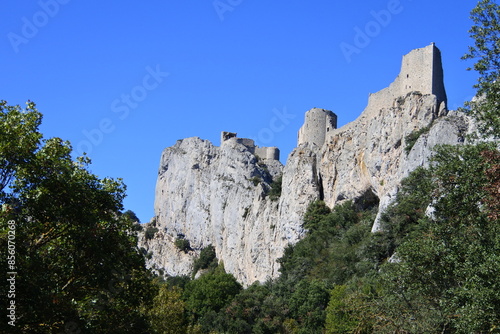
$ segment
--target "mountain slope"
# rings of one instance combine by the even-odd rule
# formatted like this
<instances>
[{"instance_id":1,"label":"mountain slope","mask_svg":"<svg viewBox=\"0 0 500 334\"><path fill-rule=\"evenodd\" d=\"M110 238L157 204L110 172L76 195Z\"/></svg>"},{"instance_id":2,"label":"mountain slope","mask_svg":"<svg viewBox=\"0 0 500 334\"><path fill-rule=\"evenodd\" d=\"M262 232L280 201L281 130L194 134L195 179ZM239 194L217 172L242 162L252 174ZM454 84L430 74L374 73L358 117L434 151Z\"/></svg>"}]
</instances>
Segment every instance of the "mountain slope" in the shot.
<instances>
[{"instance_id":1,"label":"mountain slope","mask_svg":"<svg viewBox=\"0 0 500 334\"><path fill-rule=\"evenodd\" d=\"M218 258L224 262L225 269L245 285L275 277L280 273L276 260L281 257L286 246L295 243L303 237L302 217L309 203L316 199L322 199L331 207L350 198L359 206L379 206L379 214L393 198L402 179L417 167L428 163L432 147L439 143L456 144L463 142L464 134L473 126L466 116L447 111L440 54L438 49L432 44L424 48L415 50L404 56L400 75L389 87L370 96L368 105L358 119L338 129L333 128L336 122L331 112L320 109L312 109L306 113L306 121L301 131L298 146L290 155L285 166L270 157L259 158L244 139L222 140L220 148L200 138L190 138L179 141L173 146L165 149L161 158L155 198L155 220L144 228L159 232L141 234L139 244L149 256L148 265L169 275L187 275L191 273L193 260L202 248L213 245ZM281 197L275 199L268 195L271 187L282 173ZM175 241L182 238L188 240L191 248L183 251L175 246ZM378 218L374 223L373 229L378 230Z\"/></svg>"}]
</instances>

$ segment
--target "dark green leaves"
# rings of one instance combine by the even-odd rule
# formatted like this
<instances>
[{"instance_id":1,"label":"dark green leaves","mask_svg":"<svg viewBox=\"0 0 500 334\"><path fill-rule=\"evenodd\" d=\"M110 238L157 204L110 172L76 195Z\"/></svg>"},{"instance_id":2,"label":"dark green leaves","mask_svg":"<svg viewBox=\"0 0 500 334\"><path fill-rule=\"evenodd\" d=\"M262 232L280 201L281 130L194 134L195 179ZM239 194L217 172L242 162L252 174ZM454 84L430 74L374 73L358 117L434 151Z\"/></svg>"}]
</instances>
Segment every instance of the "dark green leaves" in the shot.
<instances>
[{"instance_id":1,"label":"dark green leaves","mask_svg":"<svg viewBox=\"0 0 500 334\"><path fill-rule=\"evenodd\" d=\"M478 82L475 86L477 93L478 99L467 104L467 108L476 118L479 122L481 133L485 136L492 136L496 138L500 138L500 82L498 81L500 76L500 7L495 1L489 0L481 0L470 14L474 24L470 31L470 36L474 41L474 45L469 47L469 52L462 58L467 59L473 59L476 61L471 69L477 71L479 75Z\"/></svg>"},{"instance_id":2,"label":"dark green leaves","mask_svg":"<svg viewBox=\"0 0 500 334\"><path fill-rule=\"evenodd\" d=\"M9 184L13 177L17 167L24 165L30 162L42 136L37 130L41 123L42 115L37 111L34 103L28 102L25 110L22 110L20 106L9 106L6 101L0 99L0 192Z\"/></svg>"},{"instance_id":3,"label":"dark green leaves","mask_svg":"<svg viewBox=\"0 0 500 334\"><path fill-rule=\"evenodd\" d=\"M38 128L42 117L31 102L25 112L18 107L7 106L3 100L0 104L2 122L0 126L0 163L2 187L10 185L10 191L2 196L0 246L3 254L7 247L5 218L16 222L16 265L18 290L16 296L18 322L16 328L23 332L44 333L64 332L67 328L80 333L141 333L148 330L140 307L148 304L153 296L154 290L148 273L144 267L144 260L137 250L137 241L132 229L132 221L120 214L126 188L120 179L99 178L88 170L89 159L85 157L72 160L70 144L58 138L42 140ZM5 285L1 285L1 294L5 294Z\"/></svg>"}]
</instances>

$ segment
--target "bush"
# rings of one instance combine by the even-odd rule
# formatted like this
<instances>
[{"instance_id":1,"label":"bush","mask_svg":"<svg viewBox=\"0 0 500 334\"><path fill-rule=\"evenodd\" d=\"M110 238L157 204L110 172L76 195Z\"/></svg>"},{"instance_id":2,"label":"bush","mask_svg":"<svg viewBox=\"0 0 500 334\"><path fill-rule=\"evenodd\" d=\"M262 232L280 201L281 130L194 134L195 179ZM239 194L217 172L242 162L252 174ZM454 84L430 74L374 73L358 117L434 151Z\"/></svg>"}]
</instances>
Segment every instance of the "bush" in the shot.
<instances>
[{"instance_id":1,"label":"bush","mask_svg":"<svg viewBox=\"0 0 500 334\"><path fill-rule=\"evenodd\" d=\"M272 201L275 201L279 199L281 195L282 189L282 175L281 175L272 182L270 186L269 197Z\"/></svg>"},{"instance_id":2,"label":"bush","mask_svg":"<svg viewBox=\"0 0 500 334\"><path fill-rule=\"evenodd\" d=\"M303 220L303 227L309 230L313 230L317 229L322 219L331 212L330 210L323 201L318 200L311 203L308 207Z\"/></svg>"},{"instance_id":3,"label":"bush","mask_svg":"<svg viewBox=\"0 0 500 334\"><path fill-rule=\"evenodd\" d=\"M213 245L209 245L201 250L200 255L194 262L193 275L197 275L195 274L201 269L206 269L210 267L212 265L217 266L217 261L215 249Z\"/></svg>"},{"instance_id":4,"label":"bush","mask_svg":"<svg viewBox=\"0 0 500 334\"><path fill-rule=\"evenodd\" d=\"M143 230L143 226L139 223L134 223L132 226L132 231L139 232Z\"/></svg>"},{"instance_id":5,"label":"bush","mask_svg":"<svg viewBox=\"0 0 500 334\"><path fill-rule=\"evenodd\" d=\"M431 126L430 125L417 130L416 130L412 132L407 136L405 138L406 145L405 147L405 151L408 155L411 150L420 136L430 131Z\"/></svg>"},{"instance_id":6,"label":"bush","mask_svg":"<svg viewBox=\"0 0 500 334\"><path fill-rule=\"evenodd\" d=\"M255 187L256 186L262 181L260 177L256 176L254 176L251 180Z\"/></svg>"},{"instance_id":7,"label":"bush","mask_svg":"<svg viewBox=\"0 0 500 334\"><path fill-rule=\"evenodd\" d=\"M375 213L370 211L362 212L356 211L355 205L350 201L334 207L332 211L321 201L315 201L309 206L304 218L304 227L309 228L308 235L296 244L286 248L283 257L278 260L281 265L280 271L283 277L287 277L296 280L300 280L305 278L322 280L334 284L344 284L355 275L362 276L376 267L377 263L370 262L371 258L365 256L365 250L372 236L370 232ZM377 255L371 257L377 259Z\"/></svg>"},{"instance_id":8,"label":"bush","mask_svg":"<svg viewBox=\"0 0 500 334\"><path fill-rule=\"evenodd\" d=\"M146 312L151 327L155 333L175 334L182 333L186 333L187 328L185 318L185 303L182 299L182 292L181 288L175 286L171 287L165 284L158 284L159 292L154 298L152 307L146 310Z\"/></svg>"},{"instance_id":9,"label":"bush","mask_svg":"<svg viewBox=\"0 0 500 334\"><path fill-rule=\"evenodd\" d=\"M183 238L179 238L175 240L175 245L179 250L184 252L186 253L190 251L191 249L190 243L189 240Z\"/></svg>"},{"instance_id":10,"label":"bush","mask_svg":"<svg viewBox=\"0 0 500 334\"><path fill-rule=\"evenodd\" d=\"M132 222L136 222L140 223L140 220L135 213L131 210L128 210L124 212L123 215L129 218Z\"/></svg>"},{"instance_id":11,"label":"bush","mask_svg":"<svg viewBox=\"0 0 500 334\"><path fill-rule=\"evenodd\" d=\"M326 333L348 333L354 331L358 323L352 313L352 309L349 308L347 299L348 293L346 292L347 286L343 285L336 285L332 291L329 303L326 312Z\"/></svg>"},{"instance_id":12,"label":"bush","mask_svg":"<svg viewBox=\"0 0 500 334\"><path fill-rule=\"evenodd\" d=\"M213 312L218 312L225 306L239 293L242 288L240 284L236 280L233 275L226 273L223 266L219 266L214 272L203 275L199 278L188 283L184 291L184 299L186 302L186 307L191 314L196 319L198 319Z\"/></svg>"},{"instance_id":13,"label":"bush","mask_svg":"<svg viewBox=\"0 0 500 334\"><path fill-rule=\"evenodd\" d=\"M154 227L148 227L145 232L145 237L147 240L151 240L158 231L159 231L158 228Z\"/></svg>"}]
</instances>

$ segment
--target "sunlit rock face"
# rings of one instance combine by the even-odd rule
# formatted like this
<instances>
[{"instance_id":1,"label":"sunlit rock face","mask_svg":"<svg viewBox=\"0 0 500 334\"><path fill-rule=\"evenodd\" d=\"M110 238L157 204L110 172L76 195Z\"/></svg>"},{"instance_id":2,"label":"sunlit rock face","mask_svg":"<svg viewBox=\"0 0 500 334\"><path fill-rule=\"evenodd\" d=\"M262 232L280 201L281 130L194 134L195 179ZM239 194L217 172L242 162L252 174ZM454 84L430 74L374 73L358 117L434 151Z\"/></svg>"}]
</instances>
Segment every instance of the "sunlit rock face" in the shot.
<instances>
[{"instance_id":1,"label":"sunlit rock face","mask_svg":"<svg viewBox=\"0 0 500 334\"><path fill-rule=\"evenodd\" d=\"M279 273L278 260L288 245L298 242L307 232L302 228L302 219L309 202L322 198L330 208L346 200L352 200L361 207L377 206L380 214L394 198L402 179L419 166L427 166L434 146L438 144L461 144L474 125L464 114L447 111L440 52L432 43L427 47L415 50L404 56L400 74L388 88L370 95L368 106L355 121L336 129L337 116L330 111L314 108L306 113L305 122L299 133L297 148L289 155L285 167L278 161L279 151L275 148L254 148L252 140L233 138L236 134L224 132L219 146L195 137L178 141L175 145L164 150L161 157L156 188L154 223L145 224L143 231L155 227L158 231L153 234L140 233L139 246L148 255L147 266L168 275L190 275L193 267L193 261L203 247L213 245L226 270L234 275L244 285L277 277ZM282 192L279 198L270 197L271 184L282 174ZM175 246L175 241L180 238L188 239L191 248L184 251ZM422 134L410 143L407 136L419 130ZM380 229L378 216L373 226L374 231Z\"/></svg>"}]
</instances>

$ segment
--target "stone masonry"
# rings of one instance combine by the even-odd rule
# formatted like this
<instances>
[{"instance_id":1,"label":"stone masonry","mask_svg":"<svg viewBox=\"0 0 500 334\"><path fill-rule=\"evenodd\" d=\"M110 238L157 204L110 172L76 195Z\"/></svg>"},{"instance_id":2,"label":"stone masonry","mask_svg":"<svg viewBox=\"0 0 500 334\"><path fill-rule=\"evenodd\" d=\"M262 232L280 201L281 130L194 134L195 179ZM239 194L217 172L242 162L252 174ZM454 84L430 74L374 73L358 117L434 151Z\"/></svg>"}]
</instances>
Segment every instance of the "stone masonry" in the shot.
<instances>
[{"instance_id":1,"label":"stone masonry","mask_svg":"<svg viewBox=\"0 0 500 334\"><path fill-rule=\"evenodd\" d=\"M400 73L393 83L388 87L374 94L370 94L367 109L380 109L387 105L387 101L392 101L411 92L419 92L424 95L429 94L435 95L437 98L439 109L446 109L447 97L443 80L443 70L441 60L441 51L432 43L426 47L413 50L409 53L403 56Z\"/></svg>"},{"instance_id":2,"label":"stone masonry","mask_svg":"<svg viewBox=\"0 0 500 334\"><path fill-rule=\"evenodd\" d=\"M255 144L254 140L246 138L238 138L236 133L229 132L223 131L221 134L221 145L228 141L234 141L247 147L250 152L262 159L276 160L279 161L280 157L280 150L276 147L260 147Z\"/></svg>"},{"instance_id":3,"label":"stone masonry","mask_svg":"<svg viewBox=\"0 0 500 334\"><path fill-rule=\"evenodd\" d=\"M331 131L337 128L337 116L331 111L323 109L318 108L314 108L306 112L304 125L300 129L298 135L298 145L309 143L317 145L318 147L322 147L325 141L327 134Z\"/></svg>"}]
</instances>

